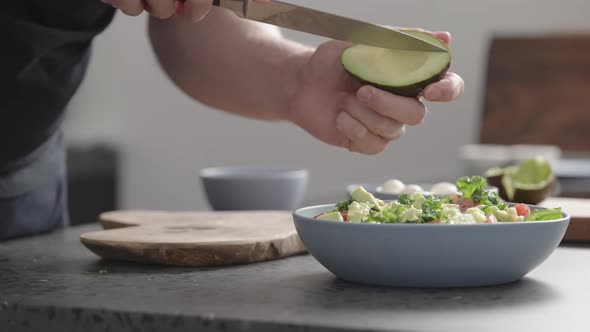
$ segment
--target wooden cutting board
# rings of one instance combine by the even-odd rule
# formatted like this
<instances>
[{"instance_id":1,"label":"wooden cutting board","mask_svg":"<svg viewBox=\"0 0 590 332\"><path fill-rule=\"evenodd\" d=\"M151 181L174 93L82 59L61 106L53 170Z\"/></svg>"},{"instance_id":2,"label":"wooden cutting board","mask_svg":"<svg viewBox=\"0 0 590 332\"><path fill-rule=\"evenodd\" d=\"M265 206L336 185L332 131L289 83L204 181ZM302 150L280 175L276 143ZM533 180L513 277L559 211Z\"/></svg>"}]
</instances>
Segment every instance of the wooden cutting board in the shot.
<instances>
[{"instance_id":1,"label":"wooden cutting board","mask_svg":"<svg viewBox=\"0 0 590 332\"><path fill-rule=\"evenodd\" d=\"M279 211L211 212L120 211L113 211L101 214L99 218L105 230L84 233L80 237L82 243L90 250L103 258L169 265L204 267L251 263L276 259L304 253L305 249L296 232L290 212Z\"/></svg>"},{"instance_id":2,"label":"wooden cutting board","mask_svg":"<svg viewBox=\"0 0 590 332\"><path fill-rule=\"evenodd\" d=\"M571 220L563 240L565 241L580 242L590 242L590 199L552 197L542 202L540 206L552 208L559 207L565 212L571 216Z\"/></svg>"}]
</instances>

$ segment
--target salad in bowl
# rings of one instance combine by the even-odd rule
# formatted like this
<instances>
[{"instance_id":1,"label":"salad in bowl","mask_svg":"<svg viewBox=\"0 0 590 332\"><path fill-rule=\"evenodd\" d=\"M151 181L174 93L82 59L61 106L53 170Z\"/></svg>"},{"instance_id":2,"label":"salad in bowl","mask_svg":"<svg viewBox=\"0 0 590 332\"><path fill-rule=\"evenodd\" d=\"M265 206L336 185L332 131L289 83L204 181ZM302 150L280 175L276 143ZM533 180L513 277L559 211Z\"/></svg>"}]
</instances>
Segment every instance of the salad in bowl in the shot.
<instances>
[{"instance_id":1,"label":"salad in bowl","mask_svg":"<svg viewBox=\"0 0 590 332\"><path fill-rule=\"evenodd\" d=\"M322 265L340 279L367 284L401 287L471 287L495 285L516 281L522 278L548 258L560 243L569 224L570 217L559 208L548 209L524 204L505 202L498 197L496 191L486 190L486 180L481 177L461 177L457 182L459 193L454 195L430 196L417 193L402 195L396 200L386 202L376 198L362 188L357 188L352 195L352 199L333 204L304 207L293 212L293 219L299 236L309 253Z\"/></svg>"},{"instance_id":2,"label":"salad in bowl","mask_svg":"<svg viewBox=\"0 0 590 332\"><path fill-rule=\"evenodd\" d=\"M387 203L367 191L361 185L350 193L352 199L342 201L336 204L334 208L316 216L315 219L355 223L378 223L391 224L400 223L423 224L475 224L548 220L554 220L562 217L561 208L547 209L532 209L524 203L508 204L501 199L496 191L489 190L486 179L480 176L459 178L456 183L458 194L438 196L430 195L426 196L420 192L416 192L409 194L400 194L398 198Z\"/></svg>"}]
</instances>

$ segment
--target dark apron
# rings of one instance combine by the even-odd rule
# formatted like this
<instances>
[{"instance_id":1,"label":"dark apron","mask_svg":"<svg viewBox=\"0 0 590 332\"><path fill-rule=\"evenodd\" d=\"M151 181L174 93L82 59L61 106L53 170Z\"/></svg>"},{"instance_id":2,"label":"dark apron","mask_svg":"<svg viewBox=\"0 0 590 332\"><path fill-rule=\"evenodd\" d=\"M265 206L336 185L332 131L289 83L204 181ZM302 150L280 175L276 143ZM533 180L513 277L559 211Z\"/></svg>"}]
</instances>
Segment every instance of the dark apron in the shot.
<instances>
[{"instance_id":1,"label":"dark apron","mask_svg":"<svg viewBox=\"0 0 590 332\"><path fill-rule=\"evenodd\" d=\"M24 158L26 162L18 161L19 167L7 173L0 173L0 241L17 237L33 235L50 231L67 225L69 221L67 210L67 195L65 154L62 136L59 131L40 147Z\"/></svg>"}]
</instances>

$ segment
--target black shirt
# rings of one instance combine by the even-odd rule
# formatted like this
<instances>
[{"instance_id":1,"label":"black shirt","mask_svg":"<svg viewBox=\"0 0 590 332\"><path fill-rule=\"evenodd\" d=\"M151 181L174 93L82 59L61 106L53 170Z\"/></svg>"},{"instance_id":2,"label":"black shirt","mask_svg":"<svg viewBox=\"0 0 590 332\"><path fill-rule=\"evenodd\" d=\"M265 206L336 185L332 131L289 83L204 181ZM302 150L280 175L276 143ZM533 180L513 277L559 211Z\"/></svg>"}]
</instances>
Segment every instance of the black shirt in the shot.
<instances>
[{"instance_id":1,"label":"black shirt","mask_svg":"<svg viewBox=\"0 0 590 332\"><path fill-rule=\"evenodd\" d=\"M16 162L37 148L51 136L59 126L66 106L82 81L87 68L92 39L110 23L115 12L113 8L97 0L5 0L0 2L0 174L18 166Z\"/></svg>"}]
</instances>

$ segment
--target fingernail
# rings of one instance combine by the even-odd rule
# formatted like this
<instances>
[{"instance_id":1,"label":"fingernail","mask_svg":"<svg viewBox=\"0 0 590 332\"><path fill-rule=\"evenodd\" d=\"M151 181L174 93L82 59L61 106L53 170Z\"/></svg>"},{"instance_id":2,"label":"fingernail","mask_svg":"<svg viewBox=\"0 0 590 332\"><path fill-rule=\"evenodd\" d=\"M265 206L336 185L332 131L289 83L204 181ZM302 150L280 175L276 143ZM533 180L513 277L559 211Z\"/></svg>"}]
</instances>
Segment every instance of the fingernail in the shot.
<instances>
[{"instance_id":1,"label":"fingernail","mask_svg":"<svg viewBox=\"0 0 590 332\"><path fill-rule=\"evenodd\" d=\"M441 97L442 93L441 93L440 89L436 88L432 88L425 94L426 99L431 100L437 100Z\"/></svg>"},{"instance_id":2,"label":"fingernail","mask_svg":"<svg viewBox=\"0 0 590 332\"><path fill-rule=\"evenodd\" d=\"M367 86L363 86L357 93L357 98L362 102L366 104L367 102L368 104L371 98L372 98L373 92L371 88Z\"/></svg>"}]
</instances>

